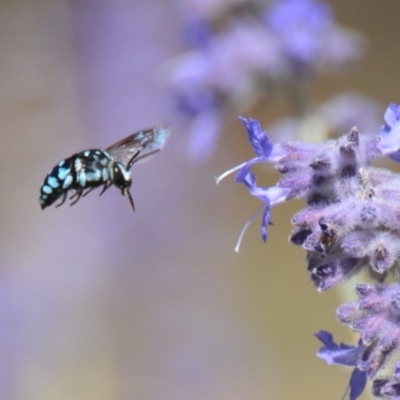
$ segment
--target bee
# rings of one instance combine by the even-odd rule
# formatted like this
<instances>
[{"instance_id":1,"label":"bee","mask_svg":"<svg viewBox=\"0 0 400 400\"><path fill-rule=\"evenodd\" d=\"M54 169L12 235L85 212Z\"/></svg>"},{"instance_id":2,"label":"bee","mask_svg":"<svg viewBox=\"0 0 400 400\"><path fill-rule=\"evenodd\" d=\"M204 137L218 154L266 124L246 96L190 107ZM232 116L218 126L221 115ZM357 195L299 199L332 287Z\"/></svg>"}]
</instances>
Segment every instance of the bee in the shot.
<instances>
[{"instance_id":1,"label":"bee","mask_svg":"<svg viewBox=\"0 0 400 400\"><path fill-rule=\"evenodd\" d=\"M96 149L86 150L75 154L63 160L50 170L41 187L39 201L42 209L48 207L61 198L61 202L55 206L59 207L65 202L70 191L75 191L70 198L72 207L81 197L84 197L94 189L103 185L100 195L113 185L120 189L122 195L127 197L133 211L135 211L134 202L129 190L132 184L130 169L136 163L148 158L161 150L169 134L169 130L161 125L150 129L144 130L134 133L109 147L104 150Z\"/></svg>"},{"instance_id":2,"label":"bee","mask_svg":"<svg viewBox=\"0 0 400 400\"><path fill-rule=\"evenodd\" d=\"M318 252L326 256L331 249L332 249L336 242L338 237L338 230L336 226L330 221L327 218L323 217L318 222L320 226L321 231L318 242L315 248Z\"/></svg>"}]
</instances>

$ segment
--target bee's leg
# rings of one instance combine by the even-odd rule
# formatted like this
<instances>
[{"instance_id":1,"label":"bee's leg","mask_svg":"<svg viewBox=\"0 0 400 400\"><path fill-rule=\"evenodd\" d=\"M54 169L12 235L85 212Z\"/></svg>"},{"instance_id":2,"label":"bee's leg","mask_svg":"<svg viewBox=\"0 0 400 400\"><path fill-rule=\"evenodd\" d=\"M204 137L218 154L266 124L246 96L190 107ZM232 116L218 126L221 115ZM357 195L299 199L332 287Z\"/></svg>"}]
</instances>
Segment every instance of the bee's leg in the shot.
<instances>
[{"instance_id":1,"label":"bee's leg","mask_svg":"<svg viewBox=\"0 0 400 400\"><path fill-rule=\"evenodd\" d=\"M94 189L96 188L94 187L91 188L87 190L87 191L82 194L82 197L84 197L88 194Z\"/></svg>"},{"instance_id":2,"label":"bee's leg","mask_svg":"<svg viewBox=\"0 0 400 400\"><path fill-rule=\"evenodd\" d=\"M134 204L133 199L129 191L129 188L126 188L122 190L122 194L125 196L127 196L133 211L134 212L135 212L135 208Z\"/></svg>"},{"instance_id":3,"label":"bee's leg","mask_svg":"<svg viewBox=\"0 0 400 400\"><path fill-rule=\"evenodd\" d=\"M82 196L83 190L82 189L78 190L77 190L74 195L69 198L71 199L75 197L77 197L74 201L70 203L70 206L74 205L80 198Z\"/></svg>"},{"instance_id":4,"label":"bee's leg","mask_svg":"<svg viewBox=\"0 0 400 400\"><path fill-rule=\"evenodd\" d=\"M112 186L112 183L110 182L106 182L103 187L103 188L100 193L99 196L101 196L108 188Z\"/></svg>"},{"instance_id":5,"label":"bee's leg","mask_svg":"<svg viewBox=\"0 0 400 400\"><path fill-rule=\"evenodd\" d=\"M66 200L67 196L67 191L65 191L62 196L63 196L62 199L62 201L58 204L55 206L57 208L61 206Z\"/></svg>"},{"instance_id":6,"label":"bee's leg","mask_svg":"<svg viewBox=\"0 0 400 400\"><path fill-rule=\"evenodd\" d=\"M133 164L135 160L138 156L140 154L140 150L138 150L131 158L128 162L126 168L127 171L129 171Z\"/></svg>"}]
</instances>

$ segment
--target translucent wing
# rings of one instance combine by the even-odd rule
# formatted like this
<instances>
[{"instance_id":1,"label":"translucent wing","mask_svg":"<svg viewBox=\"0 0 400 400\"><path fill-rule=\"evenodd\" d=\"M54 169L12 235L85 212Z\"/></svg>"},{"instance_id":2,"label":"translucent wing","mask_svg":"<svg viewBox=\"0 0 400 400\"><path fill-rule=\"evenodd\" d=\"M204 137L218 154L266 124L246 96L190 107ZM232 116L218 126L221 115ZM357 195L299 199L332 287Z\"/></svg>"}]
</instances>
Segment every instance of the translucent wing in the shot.
<instances>
[{"instance_id":1,"label":"translucent wing","mask_svg":"<svg viewBox=\"0 0 400 400\"><path fill-rule=\"evenodd\" d=\"M156 153L162 149L169 134L169 129L163 126L157 126L151 129L142 130L133 134L110 146L106 150L115 160L120 162L126 166L133 156L136 154L138 155L134 158L134 164Z\"/></svg>"}]
</instances>

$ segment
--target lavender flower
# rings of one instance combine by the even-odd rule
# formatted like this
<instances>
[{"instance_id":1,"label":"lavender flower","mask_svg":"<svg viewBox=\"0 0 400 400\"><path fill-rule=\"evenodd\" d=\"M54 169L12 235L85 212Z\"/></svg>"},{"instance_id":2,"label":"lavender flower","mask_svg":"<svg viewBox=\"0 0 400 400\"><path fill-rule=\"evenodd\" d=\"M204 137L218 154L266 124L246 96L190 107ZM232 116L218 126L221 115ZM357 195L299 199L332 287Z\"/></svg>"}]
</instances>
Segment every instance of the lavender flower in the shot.
<instances>
[{"instance_id":1,"label":"lavender flower","mask_svg":"<svg viewBox=\"0 0 400 400\"><path fill-rule=\"evenodd\" d=\"M390 274L398 282L400 275L400 175L389 170L372 166L372 160L386 155L392 157L400 154L400 106L391 104L384 115L386 123L377 135L361 134L354 128L336 140L330 140L319 144L295 142L273 144L257 120L241 118L256 156L223 174L218 180L232 172L236 172L235 182L243 183L252 194L264 203L261 236L266 241L272 206L296 198L304 199L305 207L293 216L292 221L295 227L290 236L292 244L301 245L306 252L309 275L319 291L324 291L344 281L364 268L380 284L360 284L356 285L357 301L340 306L337 311L338 320L359 334L360 340L357 346L336 345L329 333L322 331L316 335L324 344L317 355L329 364L340 364L354 367L349 386L351 400L356 399L363 391L367 379L375 379L374 392L377 396L387 399L400 399L400 363L393 378L377 378L377 374L393 353L400 348L400 282L385 286L384 281ZM273 163L282 176L275 186L267 188L258 187L252 165L259 163Z\"/></svg>"}]
</instances>

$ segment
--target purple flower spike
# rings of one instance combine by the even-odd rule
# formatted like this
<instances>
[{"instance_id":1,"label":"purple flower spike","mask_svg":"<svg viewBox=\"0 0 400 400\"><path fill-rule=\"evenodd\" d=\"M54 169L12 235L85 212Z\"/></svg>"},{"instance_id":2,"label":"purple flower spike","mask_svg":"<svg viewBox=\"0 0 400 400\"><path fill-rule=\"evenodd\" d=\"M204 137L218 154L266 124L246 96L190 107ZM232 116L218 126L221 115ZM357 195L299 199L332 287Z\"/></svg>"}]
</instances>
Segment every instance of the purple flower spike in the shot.
<instances>
[{"instance_id":1,"label":"purple flower spike","mask_svg":"<svg viewBox=\"0 0 400 400\"><path fill-rule=\"evenodd\" d=\"M333 337L331 333L326 331L320 331L314 335L325 345L317 352L317 356L327 362L328 365L336 365L355 366L351 376L349 384L350 390L350 400L356 400L362 393L365 388L367 380L367 373L357 368L357 363L365 348L360 342L358 346L350 346L343 343L337 344L333 341Z\"/></svg>"},{"instance_id":2,"label":"purple flower spike","mask_svg":"<svg viewBox=\"0 0 400 400\"><path fill-rule=\"evenodd\" d=\"M398 319L400 314L400 284L385 285L357 284L356 291L359 297L358 301L340 306L337 311L338 320L360 334L365 350L357 362L357 367L361 370L366 372L369 378L373 378L382 366L385 365L390 356L400 347L400 328Z\"/></svg>"},{"instance_id":3,"label":"purple flower spike","mask_svg":"<svg viewBox=\"0 0 400 400\"><path fill-rule=\"evenodd\" d=\"M381 128L379 133L380 141L377 146L378 148L383 154L388 155L395 161L400 162L400 105L395 104L391 103L387 109L384 116L385 124Z\"/></svg>"}]
</instances>

